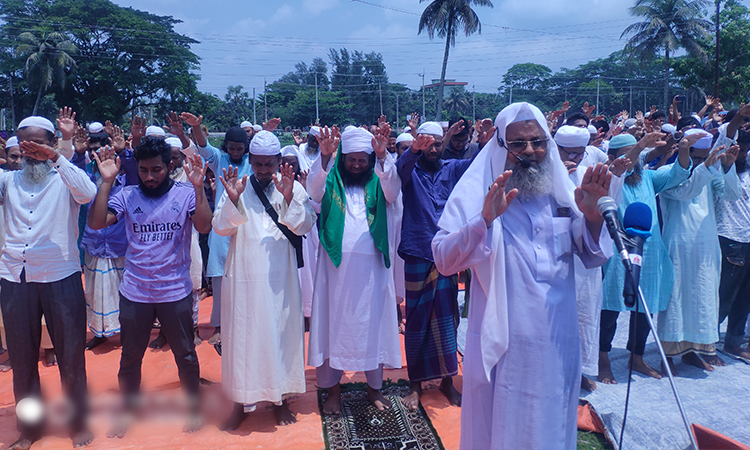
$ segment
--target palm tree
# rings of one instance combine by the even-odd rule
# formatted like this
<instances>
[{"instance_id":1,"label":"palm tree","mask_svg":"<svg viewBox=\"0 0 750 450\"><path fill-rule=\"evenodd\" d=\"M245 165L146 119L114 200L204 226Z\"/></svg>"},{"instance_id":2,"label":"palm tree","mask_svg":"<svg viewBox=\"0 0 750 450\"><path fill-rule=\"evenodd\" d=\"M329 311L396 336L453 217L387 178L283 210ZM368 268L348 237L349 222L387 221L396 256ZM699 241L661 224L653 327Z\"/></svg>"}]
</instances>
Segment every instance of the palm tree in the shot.
<instances>
[{"instance_id":1,"label":"palm tree","mask_svg":"<svg viewBox=\"0 0 750 450\"><path fill-rule=\"evenodd\" d=\"M469 99L466 91L463 87L451 89L450 93L444 103L447 110L452 113L461 113L465 112L468 108L469 104Z\"/></svg>"},{"instance_id":2,"label":"palm tree","mask_svg":"<svg viewBox=\"0 0 750 450\"><path fill-rule=\"evenodd\" d=\"M623 31L621 37L631 36L626 45L625 50L631 57L637 56L642 62L656 55L660 50L664 52L665 59L664 102L665 106L669 106L669 81L670 57L677 49L682 48L692 55L707 61L706 53L699 44L699 38L707 36L711 23L702 18L703 12L710 2L706 0L636 0L635 5L629 9L632 16L644 17L644 21L632 24Z\"/></svg>"},{"instance_id":3,"label":"palm tree","mask_svg":"<svg viewBox=\"0 0 750 450\"><path fill-rule=\"evenodd\" d=\"M446 40L441 76L438 88L437 120L441 119L443 102L443 91L450 46L455 46L455 41L458 30L462 28L467 37L475 33L481 33L481 23L472 6L486 6L493 7L491 0L434 0L424 9L419 22L418 34L426 30L430 39L433 39L435 35ZM421 3L428 0L420 0Z\"/></svg>"},{"instance_id":4,"label":"palm tree","mask_svg":"<svg viewBox=\"0 0 750 450\"><path fill-rule=\"evenodd\" d=\"M32 115L36 115L42 94L51 86L54 80L58 79L63 88L65 84L66 69L77 66L70 54L78 50L76 46L61 33L41 31L39 37L30 32L20 33L19 40L23 42L16 47L16 53L20 55L28 55L26 62L26 71L29 76L34 69L38 69L40 84Z\"/></svg>"}]
</instances>

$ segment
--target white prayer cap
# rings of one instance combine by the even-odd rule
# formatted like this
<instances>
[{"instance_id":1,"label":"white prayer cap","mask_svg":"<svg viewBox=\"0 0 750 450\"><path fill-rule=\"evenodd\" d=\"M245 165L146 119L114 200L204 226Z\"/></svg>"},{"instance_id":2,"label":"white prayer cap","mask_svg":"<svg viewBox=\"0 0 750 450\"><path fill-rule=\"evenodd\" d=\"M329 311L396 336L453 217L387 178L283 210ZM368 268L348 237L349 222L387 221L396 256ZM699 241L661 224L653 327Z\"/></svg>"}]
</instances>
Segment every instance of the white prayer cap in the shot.
<instances>
[{"instance_id":1,"label":"white prayer cap","mask_svg":"<svg viewBox=\"0 0 750 450\"><path fill-rule=\"evenodd\" d=\"M589 134L598 134L598 132L597 128L592 125L588 125L587 128Z\"/></svg>"},{"instance_id":2,"label":"white prayer cap","mask_svg":"<svg viewBox=\"0 0 750 450\"><path fill-rule=\"evenodd\" d=\"M13 136L9 138L6 143L6 151L8 148L20 146L19 145L19 144L17 136Z\"/></svg>"},{"instance_id":3,"label":"white prayer cap","mask_svg":"<svg viewBox=\"0 0 750 450\"><path fill-rule=\"evenodd\" d=\"M243 121L240 125L241 128L253 127L253 124L251 122L247 121Z\"/></svg>"},{"instance_id":4,"label":"white prayer cap","mask_svg":"<svg viewBox=\"0 0 750 450\"><path fill-rule=\"evenodd\" d=\"M270 156L279 155L281 152L280 140L271 132L263 130L257 133L253 138L250 144L249 151L251 155L266 156Z\"/></svg>"},{"instance_id":5,"label":"white prayer cap","mask_svg":"<svg viewBox=\"0 0 750 450\"><path fill-rule=\"evenodd\" d=\"M712 145L713 140L712 135L703 130L699 128L694 128L685 131L684 136L687 137L691 135L698 134L703 136L694 144L693 144L692 148L699 149L710 149Z\"/></svg>"},{"instance_id":6,"label":"white prayer cap","mask_svg":"<svg viewBox=\"0 0 750 450\"><path fill-rule=\"evenodd\" d=\"M151 136L154 137L165 137L166 135L164 129L158 126L152 126L154 125L147 127L145 135L147 137Z\"/></svg>"},{"instance_id":7,"label":"white prayer cap","mask_svg":"<svg viewBox=\"0 0 750 450\"><path fill-rule=\"evenodd\" d=\"M554 137L555 142L560 146L565 147L585 147L588 143L590 139L590 134L587 129L568 125L564 125L558 129Z\"/></svg>"},{"instance_id":8,"label":"white prayer cap","mask_svg":"<svg viewBox=\"0 0 750 450\"><path fill-rule=\"evenodd\" d=\"M89 133L94 134L99 133L103 131L103 125L99 122L94 122L89 125L88 129Z\"/></svg>"},{"instance_id":9,"label":"white prayer cap","mask_svg":"<svg viewBox=\"0 0 750 450\"><path fill-rule=\"evenodd\" d=\"M403 133L398 136L396 140L396 144L398 144L402 142L407 142L405 141L413 142L414 138L412 134L408 133Z\"/></svg>"},{"instance_id":10,"label":"white prayer cap","mask_svg":"<svg viewBox=\"0 0 750 450\"><path fill-rule=\"evenodd\" d=\"M182 143L180 139L175 137L169 137L164 141L172 147L174 147L182 149Z\"/></svg>"},{"instance_id":11,"label":"white prayer cap","mask_svg":"<svg viewBox=\"0 0 750 450\"><path fill-rule=\"evenodd\" d=\"M403 131L403 133L410 133L411 129L411 127L410 126L406 126Z\"/></svg>"},{"instance_id":12,"label":"white prayer cap","mask_svg":"<svg viewBox=\"0 0 750 450\"><path fill-rule=\"evenodd\" d=\"M668 123L662 124L661 131L669 133L673 135L677 130L676 126Z\"/></svg>"},{"instance_id":13,"label":"white prayer cap","mask_svg":"<svg viewBox=\"0 0 750 450\"><path fill-rule=\"evenodd\" d=\"M435 122L426 122L420 125L417 131L418 134L426 134L439 136L443 137L443 128L439 123Z\"/></svg>"},{"instance_id":14,"label":"white prayer cap","mask_svg":"<svg viewBox=\"0 0 750 450\"><path fill-rule=\"evenodd\" d=\"M54 134L55 130L54 126L52 122L46 118L39 116L31 116L22 120L19 124L18 129L29 127L36 127L41 128Z\"/></svg>"},{"instance_id":15,"label":"white prayer cap","mask_svg":"<svg viewBox=\"0 0 750 450\"><path fill-rule=\"evenodd\" d=\"M630 118L624 121L624 125L625 129L628 129L634 126L637 122L638 121L634 118Z\"/></svg>"},{"instance_id":16,"label":"white prayer cap","mask_svg":"<svg viewBox=\"0 0 750 450\"><path fill-rule=\"evenodd\" d=\"M255 132L263 131L263 128L259 125L255 124L251 126Z\"/></svg>"},{"instance_id":17,"label":"white prayer cap","mask_svg":"<svg viewBox=\"0 0 750 450\"><path fill-rule=\"evenodd\" d=\"M692 115L693 119L694 118L700 123L702 119L701 118L701 117L696 114Z\"/></svg>"},{"instance_id":18,"label":"white prayer cap","mask_svg":"<svg viewBox=\"0 0 750 450\"><path fill-rule=\"evenodd\" d=\"M357 127L353 125L349 125L345 128L344 132L349 131L353 129L357 128Z\"/></svg>"},{"instance_id":19,"label":"white prayer cap","mask_svg":"<svg viewBox=\"0 0 750 450\"><path fill-rule=\"evenodd\" d=\"M297 146L293 145L287 145L281 149L281 153L282 157L292 156L296 157L300 168L300 170L309 170L309 166L307 162L307 159L302 157Z\"/></svg>"},{"instance_id":20,"label":"white prayer cap","mask_svg":"<svg viewBox=\"0 0 750 450\"><path fill-rule=\"evenodd\" d=\"M315 136L316 138L320 138L322 133L321 128L317 126L311 126L307 134Z\"/></svg>"},{"instance_id":21,"label":"white prayer cap","mask_svg":"<svg viewBox=\"0 0 750 450\"><path fill-rule=\"evenodd\" d=\"M360 152L365 152L369 155L373 152L372 143L373 135L368 131L362 128L355 128L355 129L343 132L341 137L342 153L345 154Z\"/></svg>"}]
</instances>

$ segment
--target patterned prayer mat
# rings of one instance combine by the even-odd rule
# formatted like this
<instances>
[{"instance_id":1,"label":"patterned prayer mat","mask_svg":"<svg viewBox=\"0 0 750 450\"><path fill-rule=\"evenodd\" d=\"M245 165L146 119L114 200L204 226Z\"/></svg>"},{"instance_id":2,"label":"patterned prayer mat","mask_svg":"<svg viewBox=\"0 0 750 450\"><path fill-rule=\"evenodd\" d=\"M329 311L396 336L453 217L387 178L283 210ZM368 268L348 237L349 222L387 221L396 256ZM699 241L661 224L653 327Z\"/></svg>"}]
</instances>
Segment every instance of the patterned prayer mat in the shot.
<instances>
[{"instance_id":1,"label":"patterned prayer mat","mask_svg":"<svg viewBox=\"0 0 750 450\"><path fill-rule=\"evenodd\" d=\"M407 410L400 400L409 393L408 382L401 381L398 383L385 383L381 393L392 402L393 406L385 411L378 411L368 399L365 383L354 383L342 384L342 413L338 416L326 415L322 414L322 407L327 398L327 390L318 389L318 400L323 426L324 438L327 450L379 450L383 449L444 450L444 447L421 404L417 411Z\"/></svg>"}]
</instances>

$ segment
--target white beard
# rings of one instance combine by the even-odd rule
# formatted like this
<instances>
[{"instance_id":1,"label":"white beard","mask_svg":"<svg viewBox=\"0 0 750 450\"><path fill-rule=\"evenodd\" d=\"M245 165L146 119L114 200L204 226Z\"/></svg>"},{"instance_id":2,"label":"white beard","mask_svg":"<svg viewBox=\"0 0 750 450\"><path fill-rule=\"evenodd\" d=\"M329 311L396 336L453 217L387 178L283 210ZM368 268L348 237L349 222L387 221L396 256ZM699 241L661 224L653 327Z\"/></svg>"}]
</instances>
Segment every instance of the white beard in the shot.
<instances>
[{"instance_id":1,"label":"white beard","mask_svg":"<svg viewBox=\"0 0 750 450\"><path fill-rule=\"evenodd\" d=\"M553 189L552 182L551 159L547 157L535 167L523 168L518 165L514 168L511 176L506 183L506 193L513 189L518 189L519 195L533 197L540 197L551 194Z\"/></svg>"},{"instance_id":2,"label":"white beard","mask_svg":"<svg viewBox=\"0 0 750 450\"><path fill-rule=\"evenodd\" d=\"M22 162L22 176L26 182L35 185L43 184L48 178L52 165L51 161L48 160L43 162L29 163L25 158Z\"/></svg>"}]
</instances>

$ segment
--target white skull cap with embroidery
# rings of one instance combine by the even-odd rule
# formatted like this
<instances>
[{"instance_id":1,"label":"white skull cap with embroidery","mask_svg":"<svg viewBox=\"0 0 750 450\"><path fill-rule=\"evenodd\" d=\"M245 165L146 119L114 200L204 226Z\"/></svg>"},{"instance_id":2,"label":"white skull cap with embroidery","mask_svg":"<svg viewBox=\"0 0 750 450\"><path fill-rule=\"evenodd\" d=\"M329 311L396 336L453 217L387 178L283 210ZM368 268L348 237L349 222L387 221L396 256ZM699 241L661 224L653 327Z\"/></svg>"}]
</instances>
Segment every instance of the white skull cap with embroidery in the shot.
<instances>
[{"instance_id":1,"label":"white skull cap with embroidery","mask_svg":"<svg viewBox=\"0 0 750 450\"><path fill-rule=\"evenodd\" d=\"M280 140L271 132L263 130L257 133L253 138L249 148L250 154L260 156L270 156L279 155L281 152Z\"/></svg>"},{"instance_id":2,"label":"white skull cap with embroidery","mask_svg":"<svg viewBox=\"0 0 750 450\"><path fill-rule=\"evenodd\" d=\"M417 133L420 134L426 134L439 136L443 137L443 129L441 125L436 122L426 122L419 126Z\"/></svg>"},{"instance_id":3,"label":"white skull cap with embroidery","mask_svg":"<svg viewBox=\"0 0 750 450\"><path fill-rule=\"evenodd\" d=\"M55 129L53 123L48 119L44 117L38 116L29 116L21 121L18 126L18 129L29 127L36 127L41 128L52 133L55 133Z\"/></svg>"}]
</instances>

